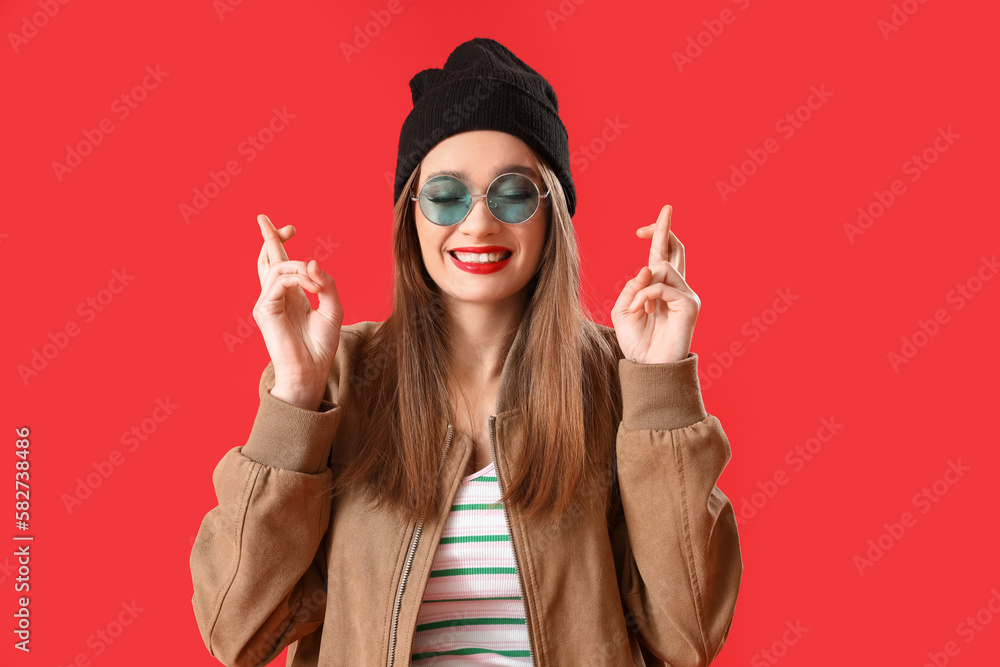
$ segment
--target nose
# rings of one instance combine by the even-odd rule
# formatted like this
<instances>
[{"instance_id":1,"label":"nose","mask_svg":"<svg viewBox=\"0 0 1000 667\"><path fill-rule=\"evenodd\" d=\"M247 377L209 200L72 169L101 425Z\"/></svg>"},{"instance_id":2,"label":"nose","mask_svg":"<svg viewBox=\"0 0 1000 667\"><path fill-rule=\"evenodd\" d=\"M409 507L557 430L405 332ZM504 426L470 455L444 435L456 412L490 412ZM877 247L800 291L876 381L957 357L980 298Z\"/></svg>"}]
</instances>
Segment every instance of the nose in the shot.
<instances>
[{"instance_id":1,"label":"nose","mask_svg":"<svg viewBox=\"0 0 1000 667\"><path fill-rule=\"evenodd\" d=\"M482 233L495 230L497 226L502 226L502 223L493 214L489 209L489 204L484 193L483 195L471 195L473 200L470 208L464 220L460 224L469 233L474 233L478 230ZM480 199L484 205L477 210L477 205Z\"/></svg>"}]
</instances>

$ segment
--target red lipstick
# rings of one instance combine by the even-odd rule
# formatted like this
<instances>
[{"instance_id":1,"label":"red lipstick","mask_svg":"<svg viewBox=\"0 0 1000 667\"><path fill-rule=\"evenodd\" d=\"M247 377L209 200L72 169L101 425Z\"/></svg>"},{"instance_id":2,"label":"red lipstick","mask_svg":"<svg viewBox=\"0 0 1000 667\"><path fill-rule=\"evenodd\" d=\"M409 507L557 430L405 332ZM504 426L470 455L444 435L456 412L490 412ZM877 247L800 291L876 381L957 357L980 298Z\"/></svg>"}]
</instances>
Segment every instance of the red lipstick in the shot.
<instances>
[{"instance_id":1,"label":"red lipstick","mask_svg":"<svg viewBox=\"0 0 1000 667\"><path fill-rule=\"evenodd\" d=\"M476 274L486 274L498 271L505 267L509 262L512 256L512 252L507 248L500 246L482 246L480 247L462 247L449 249L448 253L455 265L464 271ZM480 262L464 262L458 259L452 254L453 252L472 253L476 254L489 253L510 252L511 254L506 258L496 262L478 263Z\"/></svg>"}]
</instances>

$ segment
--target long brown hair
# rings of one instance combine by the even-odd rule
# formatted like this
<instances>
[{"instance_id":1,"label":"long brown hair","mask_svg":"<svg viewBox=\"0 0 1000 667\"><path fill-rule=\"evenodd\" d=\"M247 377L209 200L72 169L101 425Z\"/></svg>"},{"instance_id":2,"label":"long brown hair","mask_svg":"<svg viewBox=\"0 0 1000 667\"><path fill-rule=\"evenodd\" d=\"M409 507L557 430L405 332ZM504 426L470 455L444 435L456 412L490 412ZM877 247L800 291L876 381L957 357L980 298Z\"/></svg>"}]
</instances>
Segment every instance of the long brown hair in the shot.
<instances>
[{"instance_id":1,"label":"long brown hair","mask_svg":"<svg viewBox=\"0 0 1000 667\"><path fill-rule=\"evenodd\" d=\"M541 511L559 518L582 488L607 495L613 476L616 428L621 416L621 399L617 376L617 342L610 339L587 315L579 297L579 261L575 233L559 179L543 158L529 148L551 197L542 200L551 210L538 270L527 285L525 309L518 328L508 333L507 350L516 335L525 335L524 355L512 360L519 408L527 438L521 463L501 501L516 508L526 517ZM437 504L437 472L447 433L444 418L452 414L448 388L452 328L437 287L424 266L409 193L419 178L420 165L416 166L395 206L393 241L395 276L392 313L372 334L359 353L364 388L356 392L366 420L362 428L362 446L352 464L336 479L334 494L358 486L377 506L387 501L416 516L428 516Z\"/></svg>"}]
</instances>

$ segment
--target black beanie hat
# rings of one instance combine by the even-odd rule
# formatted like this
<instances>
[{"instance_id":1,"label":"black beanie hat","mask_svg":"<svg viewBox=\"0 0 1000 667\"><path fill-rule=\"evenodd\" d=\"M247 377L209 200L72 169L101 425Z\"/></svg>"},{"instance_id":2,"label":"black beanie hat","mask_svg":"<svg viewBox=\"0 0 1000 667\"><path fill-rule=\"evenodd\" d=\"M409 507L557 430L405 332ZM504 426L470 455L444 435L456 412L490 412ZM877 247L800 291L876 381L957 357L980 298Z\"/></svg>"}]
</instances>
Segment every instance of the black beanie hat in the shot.
<instances>
[{"instance_id":1,"label":"black beanie hat","mask_svg":"<svg viewBox=\"0 0 1000 667\"><path fill-rule=\"evenodd\" d=\"M558 114L558 98L547 80L494 39L475 38L455 47L442 69L431 68L418 72L409 82L414 107L403 123L399 141L394 187L394 205L411 173L430 150L443 139L462 132L474 130L496 130L518 137L545 159L557 175L564 190L570 216L575 214L576 199L569 161L568 134Z\"/></svg>"}]
</instances>

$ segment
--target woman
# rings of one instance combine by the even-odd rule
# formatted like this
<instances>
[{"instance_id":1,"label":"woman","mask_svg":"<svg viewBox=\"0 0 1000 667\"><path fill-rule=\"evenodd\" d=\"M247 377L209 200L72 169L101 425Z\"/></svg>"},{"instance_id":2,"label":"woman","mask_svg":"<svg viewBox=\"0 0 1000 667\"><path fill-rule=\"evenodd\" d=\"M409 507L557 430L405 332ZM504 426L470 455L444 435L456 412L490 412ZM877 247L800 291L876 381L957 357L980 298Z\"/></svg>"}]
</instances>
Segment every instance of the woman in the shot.
<instances>
[{"instance_id":1,"label":"woman","mask_svg":"<svg viewBox=\"0 0 1000 667\"><path fill-rule=\"evenodd\" d=\"M656 222L635 231L651 241L649 261L623 289L611 313L614 329L590 322L579 303L578 259L572 223L576 199L556 96L548 82L499 43L478 37L455 48L443 69L422 70L410 82L414 106L401 131L395 188L394 256L396 268L393 310L387 321L346 324L334 280L314 262L290 261L282 246L296 231L258 218L264 241L258 264L262 290L253 312L271 357L259 383L260 407L247 443L226 453L213 474L219 505L205 516L191 555L195 613L208 650L226 665L265 665L288 645L288 665L708 665L727 638L743 571L734 510L715 484L731 455L720 421L705 412L690 344L701 301L684 280L684 248L670 230L671 206L664 206ZM319 295L314 311L303 290Z\"/></svg>"}]
</instances>

